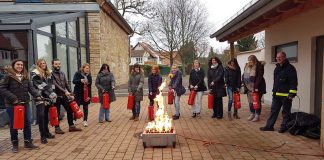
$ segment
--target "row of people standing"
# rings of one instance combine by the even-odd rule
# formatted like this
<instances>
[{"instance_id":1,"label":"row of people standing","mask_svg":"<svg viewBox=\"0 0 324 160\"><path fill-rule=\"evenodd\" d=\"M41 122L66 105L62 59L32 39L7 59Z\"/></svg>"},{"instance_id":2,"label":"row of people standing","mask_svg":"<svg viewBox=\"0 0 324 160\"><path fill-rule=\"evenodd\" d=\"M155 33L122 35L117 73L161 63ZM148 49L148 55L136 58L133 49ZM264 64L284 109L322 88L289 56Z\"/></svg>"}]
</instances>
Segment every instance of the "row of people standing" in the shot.
<instances>
[{"instance_id":1,"label":"row of people standing","mask_svg":"<svg viewBox=\"0 0 324 160\"><path fill-rule=\"evenodd\" d=\"M203 92L207 91L207 87L214 97L213 112L212 118L216 118L220 119L223 118L223 97L228 96L228 118L232 121L232 114L231 112L233 104L233 93L240 91L241 86L245 87L249 102L249 107L251 113L248 120L255 122L260 120L261 108L254 110L252 103L252 92L258 92L260 98L259 100L261 105L261 98L265 91L265 81L263 77L264 71L264 64L258 61L254 55L248 57L248 62L244 68L244 72L241 77L241 70L235 58L231 59L228 63L224 70L224 68L221 61L217 57L213 57L209 60L207 74L207 86L204 81L205 75L205 71L201 68L198 60L193 61L193 68L189 76L189 90L196 90L196 95L192 109L192 118L200 117L201 108L202 104L202 100ZM173 119L179 119L180 115L180 96L186 92L182 84L182 74L178 69L177 71L177 66L173 66L171 76L170 75L171 81L168 89L173 89L175 93L174 105L175 103L176 112L174 116L173 114ZM234 109L233 118L239 119L238 113L237 109Z\"/></svg>"},{"instance_id":2,"label":"row of people standing","mask_svg":"<svg viewBox=\"0 0 324 160\"><path fill-rule=\"evenodd\" d=\"M12 66L6 70L6 73L0 81L0 93L4 98L7 111L10 118L10 133L13 146L13 152L18 152L18 130L13 128L14 113L13 112L13 106L19 104L23 104L25 109L24 122L24 130L25 148L39 148L32 143L31 132L31 117L29 103L31 101L29 93L33 96L35 102L37 115L37 121L41 138L41 143L45 144L48 143L47 139L51 139L55 137L54 135L50 133L48 126L49 120L48 115L50 106L56 105L58 116L60 113L61 104L66 109L69 129L69 132L81 131L82 129L76 127L73 120L75 119L73 112L69 105L70 102L75 99L78 105L83 107L84 114L83 121L84 127L88 126L87 122L88 116L88 106L90 102L91 92L91 87L92 79L90 73L90 64L83 64L79 71L76 72L73 79L74 89L74 94L72 91L65 75L60 69L61 67L60 59L53 59L52 61L53 71L49 69L45 60L40 58L32 68L29 76L24 66L25 66L24 61L18 60L13 61ZM64 132L58 124L55 128L55 134L64 134ZM84 88L85 84L88 88L88 93L89 97L85 99L84 96Z\"/></svg>"}]
</instances>

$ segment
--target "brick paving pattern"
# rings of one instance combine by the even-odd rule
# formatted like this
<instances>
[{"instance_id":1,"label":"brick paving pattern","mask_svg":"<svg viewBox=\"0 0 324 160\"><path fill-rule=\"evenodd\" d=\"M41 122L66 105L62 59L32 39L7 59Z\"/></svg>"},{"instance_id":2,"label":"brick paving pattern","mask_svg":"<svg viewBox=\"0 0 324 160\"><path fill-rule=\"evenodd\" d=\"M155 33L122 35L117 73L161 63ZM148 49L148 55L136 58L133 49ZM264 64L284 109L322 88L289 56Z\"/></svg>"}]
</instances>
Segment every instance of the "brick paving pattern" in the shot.
<instances>
[{"instance_id":1,"label":"brick paving pattern","mask_svg":"<svg viewBox=\"0 0 324 160\"><path fill-rule=\"evenodd\" d=\"M33 137L36 144L40 146L40 150L34 150L30 151L23 148L23 142L20 140L20 152L15 154L10 151L11 147L9 136L9 130L5 128L0 129L0 159L44 159L48 160L55 159L59 160L80 159L112 159L116 160L123 159L183 159L223 159L227 160L232 159L289 159L293 160L297 159L304 160L321 159L321 157L298 155L275 153L261 151L229 145L219 144L214 142L218 142L262 149L270 149L283 152L315 154L324 154L320 149L319 140L313 140L305 138L301 136L293 136L288 133L281 134L277 132L260 132L259 127L263 126L269 114L269 106L263 107L261 122L250 122L246 120L249 113L246 104L246 98L242 97L243 101L242 108L238 111L241 119L228 122L226 108L227 104L224 97L224 120L211 119L212 111L207 109L207 95L203 99L203 106L201 118L191 118L191 110L190 106L186 105L188 97L184 95L181 99L181 116L179 120L174 121L175 128L178 135L176 147L144 148L140 136L147 123L147 106L149 102L147 98L141 103L141 109L140 120L136 122L130 121L131 111L126 109L127 97L118 97L117 101L111 104L111 118L112 122L98 123L99 104L92 104L89 108L89 127L83 127L81 120L78 120L78 126L82 128L83 132L73 133L68 132L66 118L61 122L62 129L67 132L63 135L58 135L46 145L40 144L37 126L33 126ZM174 106L167 106L170 117L174 112ZM20 131L19 137L22 141L22 132ZM50 127L51 132L54 133L54 128ZM278 149L274 148L286 143ZM198 141L194 139L199 139L205 141Z\"/></svg>"}]
</instances>

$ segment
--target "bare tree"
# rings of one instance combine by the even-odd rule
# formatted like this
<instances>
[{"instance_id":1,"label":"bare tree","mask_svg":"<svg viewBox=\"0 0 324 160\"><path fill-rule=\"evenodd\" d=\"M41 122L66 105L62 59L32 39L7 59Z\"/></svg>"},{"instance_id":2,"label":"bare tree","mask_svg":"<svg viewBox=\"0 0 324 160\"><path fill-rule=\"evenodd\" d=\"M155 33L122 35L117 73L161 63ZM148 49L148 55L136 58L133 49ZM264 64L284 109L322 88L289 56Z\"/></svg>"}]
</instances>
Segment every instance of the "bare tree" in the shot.
<instances>
[{"instance_id":1,"label":"bare tree","mask_svg":"<svg viewBox=\"0 0 324 160\"><path fill-rule=\"evenodd\" d=\"M182 46L185 46L189 43L193 43L194 47L193 53L195 53L194 57L198 57L205 54L202 53L207 51L206 43L208 43L207 39L209 34L208 29L210 27L207 22L207 15L206 8L201 4L199 0L165 0L163 1L155 1L153 5L152 4L153 10L154 18L149 19L147 23L150 27L146 28L149 39L154 42L157 47L162 49L167 50L171 53L176 50L179 51ZM185 58L185 53L177 52L183 61ZM170 61L172 61L172 57L170 55Z\"/></svg>"}]
</instances>

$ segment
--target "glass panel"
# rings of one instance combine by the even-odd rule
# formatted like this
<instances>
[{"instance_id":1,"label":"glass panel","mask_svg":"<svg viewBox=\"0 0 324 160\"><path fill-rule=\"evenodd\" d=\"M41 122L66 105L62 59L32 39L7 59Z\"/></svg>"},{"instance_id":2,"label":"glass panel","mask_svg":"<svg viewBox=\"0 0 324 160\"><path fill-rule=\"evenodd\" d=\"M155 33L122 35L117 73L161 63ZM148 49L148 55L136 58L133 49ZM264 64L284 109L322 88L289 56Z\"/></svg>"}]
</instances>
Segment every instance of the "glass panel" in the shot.
<instances>
[{"instance_id":1,"label":"glass panel","mask_svg":"<svg viewBox=\"0 0 324 160\"><path fill-rule=\"evenodd\" d=\"M49 68L51 68L51 62L53 58L52 42L51 38L40 34L37 34L37 47L38 55L38 59L45 59Z\"/></svg>"},{"instance_id":2,"label":"glass panel","mask_svg":"<svg viewBox=\"0 0 324 160\"><path fill-rule=\"evenodd\" d=\"M45 31L43 32L51 33L51 27L49 26L46 26L38 28L38 30Z\"/></svg>"},{"instance_id":3,"label":"glass panel","mask_svg":"<svg viewBox=\"0 0 324 160\"><path fill-rule=\"evenodd\" d=\"M74 21L70 22L68 22L68 31L69 33L68 34L70 39L76 40L76 22Z\"/></svg>"},{"instance_id":4,"label":"glass panel","mask_svg":"<svg viewBox=\"0 0 324 160\"><path fill-rule=\"evenodd\" d=\"M70 62L69 60L70 64L69 65L70 69L69 67L70 71L70 81L74 80L73 79L74 74L78 71L78 63L77 48L73 47L69 47L69 54ZM71 86L73 90L74 86L72 82L71 85Z\"/></svg>"},{"instance_id":5,"label":"glass panel","mask_svg":"<svg viewBox=\"0 0 324 160\"><path fill-rule=\"evenodd\" d=\"M291 61L292 62L297 62L297 58L298 46L298 42L291 42L293 43L282 44L284 45L279 45L275 47L275 53L273 58L273 62L276 62L276 58L275 60L276 55L278 52L282 52L282 51L286 53L287 59Z\"/></svg>"},{"instance_id":6,"label":"glass panel","mask_svg":"<svg viewBox=\"0 0 324 160\"><path fill-rule=\"evenodd\" d=\"M87 63L86 54L86 48L85 47L81 47L81 65L84 65L82 64Z\"/></svg>"},{"instance_id":7,"label":"glass panel","mask_svg":"<svg viewBox=\"0 0 324 160\"><path fill-rule=\"evenodd\" d=\"M81 44L85 44L86 42L85 27L85 18L79 18L79 22L80 26L79 25L80 29L80 42Z\"/></svg>"},{"instance_id":8,"label":"glass panel","mask_svg":"<svg viewBox=\"0 0 324 160\"><path fill-rule=\"evenodd\" d=\"M66 48L67 46L65 44L57 43L57 57L61 62L61 71L65 73L66 77L68 72L67 69L67 60L68 62L67 55L67 48Z\"/></svg>"},{"instance_id":9,"label":"glass panel","mask_svg":"<svg viewBox=\"0 0 324 160\"><path fill-rule=\"evenodd\" d=\"M0 32L0 77L1 77L6 67L11 66L12 61L16 59L20 59L24 61L25 63L25 67L29 66L27 65L28 60L28 45L27 32ZM5 109L4 101L1 96L0 99L0 109Z\"/></svg>"},{"instance_id":10,"label":"glass panel","mask_svg":"<svg viewBox=\"0 0 324 160\"><path fill-rule=\"evenodd\" d=\"M56 24L56 35L62 37L66 37L66 31L67 33L66 28L66 22L62 22L64 23L60 23Z\"/></svg>"}]
</instances>

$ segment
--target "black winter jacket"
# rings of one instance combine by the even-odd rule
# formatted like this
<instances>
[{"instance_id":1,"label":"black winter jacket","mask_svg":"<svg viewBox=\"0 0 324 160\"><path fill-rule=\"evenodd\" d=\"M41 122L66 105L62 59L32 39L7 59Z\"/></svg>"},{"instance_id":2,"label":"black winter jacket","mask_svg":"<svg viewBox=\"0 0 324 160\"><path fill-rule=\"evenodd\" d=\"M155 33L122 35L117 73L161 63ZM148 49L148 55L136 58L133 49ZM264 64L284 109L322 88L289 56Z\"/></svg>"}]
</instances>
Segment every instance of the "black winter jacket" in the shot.
<instances>
[{"instance_id":1,"label":"black winter jacket","mask_svg":"<svg viewBox=\"0 0 324 160\"><path fill-rule=\"evenodd\" d=\"M20 81L15 75L15 73L11 72L10 72L0 80L0 96L4 97L5 101L6 104L10 104L11 105L16 101L20 102L24 102L28 103L30 101L30 97L28 93L28 92L34 96L35 97L39 97L40 95L32 86L32 84L28 79L24 78Z\"/></svg>"},{"instance_id":2,"label":"black winter jacket","mask_svg":"<svg viewBox=\"0 0 324 160\"><path fill-rule=\"evenodd\" d=\"M236 89L236 88L240 88L241 86L241 71L239 67L236 69L230 68L228 65L225 69L224 73L225 77L225 84L229 87Z\"/></svg>"},{"instance_id":3,"label":"black winter jacket","mask_svg":"<svg viewBox=\"0 0 324 160\"><path fill-rule=\"evenodd\" d=\"M290 64L288 60L286 60L282 66L278 64L277 64L275 69L274 72L274 79L273 90L272 90L274 95L281 96L288 96L294 97L297 93L298 80L297 77L297 72L294 66ZM281 95L284 94L286 95Z\"/></svg>"},{"instance_id":4,"label":"black winter jacket","mask_svg":"<svg viewBox=\"0 0 324 160\"><path fill-rule=\"evenodd\" d=\"M208 83L209 89L211 89L213 94L216 94L217 97L225 97L227 95L226 92L224 84L224 69L222 65L219 65L215 68L210 68L209 66L208 73ZM214 85L212 87L211 84L213 81L214 83Z\"/></svg>"},{"instance_id":5,"label":"black winter jacket","mask_svg":"<svg viewBox=\"0 0 324 160\"><path fill-rule=\"evenodd\" d=\"M149 93L152 92L154 94L158 94L158 88L162 83L162 77L158 74L150 74L148 77L148 85Z\"/></svg>"},{"instance_id":6,"label":"black winter jacket","mask_svg":"<svg viewBox=\"0 0 324 160\"><path fill-rule=\"evenodd\" d=\"M85 78L79 70L78 72L76 72L73 78L73 84L75 84L73 93L74 91L75 98L78 104L80 105L89 104L90 102L90 100L87 102L84 101L84 84L80 80ZM85 77L87 77L88 85L87 83L88 89L88 96L91 97L91 90L92 78L90 74L89 74Z\"/></svg>"},{"instance_id":7,"label":"black winter jacket","mask_svg":"<svg viewBox=\"0 0 324 160\"><path fill-rule=\"evenodd\" d=\"M55 71L55 70L52 72L52 76L53 82L55 86L55 93L59 96L64 96L66 91L70 92L71 94L71 88L65 75L62 71Z\"/></svg>"},{"instance_id":8,"label":"black winter jacket","mask_svg":"<svg viewBox=\"0 0 324 160\"><path fill-rule=\"evenodd\" d=\"M195 86L199 86L198 87L196 91L198 92L205 91L207 90L204 80L205 76L205 72L201 67L198 72L194 69L191 70L189 80L189 89L191 89L190 86L191 85L195 87Z\"/></svg>"}]
</instances>

